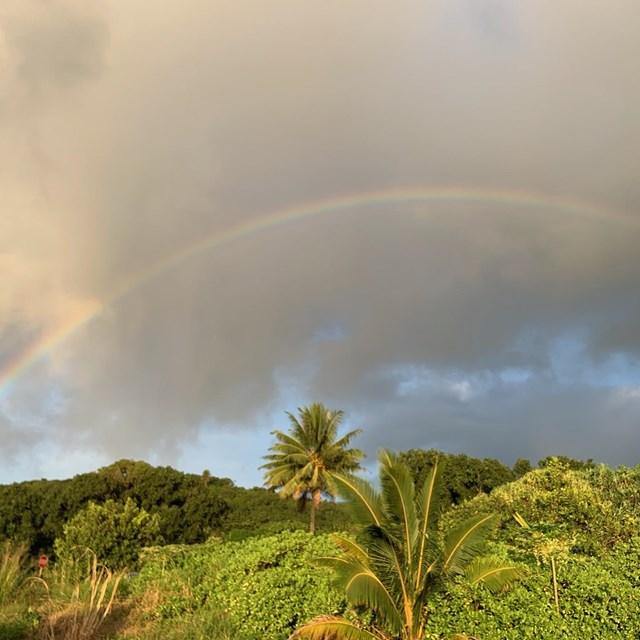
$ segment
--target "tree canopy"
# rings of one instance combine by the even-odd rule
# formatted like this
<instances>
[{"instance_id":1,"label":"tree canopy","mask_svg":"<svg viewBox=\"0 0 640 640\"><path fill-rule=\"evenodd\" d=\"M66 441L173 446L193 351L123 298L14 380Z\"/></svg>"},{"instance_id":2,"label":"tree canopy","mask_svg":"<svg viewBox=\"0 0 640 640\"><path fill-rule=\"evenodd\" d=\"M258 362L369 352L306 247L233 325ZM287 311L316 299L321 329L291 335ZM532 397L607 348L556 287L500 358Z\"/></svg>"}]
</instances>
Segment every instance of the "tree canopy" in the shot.
<instances>
[{"instance_id":1,"label":"tree canopy","mask_svg":"<svg viewBox=\"0 0 640 640\"><path fill-rule=\"evenodd\" d=\"M87 507L74 516L64 527L64 535L56 540L55 551L58 556L73 557L79 554L84 554L88 551L94 553L98 562L114 570L131 569L136 565L140 551L143 547L158 544L161 540L159 532L159 519L157 515L151 515L141 508L129 497L124 504L108 500L101 505L90 502Z\"/></svg>"},{"instance_id":2,"label":"tree canopy","mask_svg":"<svg viewBox=\"0 0 640 640\"><path fill-rule=\"evenodd\" d=\"M400 459L407 465L415 483L420 486L438 459L442 472L442 481L440 487L442 505L446 507L452 504L457 504L483 493L487 494L497 487L512 481L516 478L516 474L507 466L495 459L489 458L480 459L471 457L464 454L446 454L436 450L412 449L399 454Z\"/></svg>"}]
</instances>

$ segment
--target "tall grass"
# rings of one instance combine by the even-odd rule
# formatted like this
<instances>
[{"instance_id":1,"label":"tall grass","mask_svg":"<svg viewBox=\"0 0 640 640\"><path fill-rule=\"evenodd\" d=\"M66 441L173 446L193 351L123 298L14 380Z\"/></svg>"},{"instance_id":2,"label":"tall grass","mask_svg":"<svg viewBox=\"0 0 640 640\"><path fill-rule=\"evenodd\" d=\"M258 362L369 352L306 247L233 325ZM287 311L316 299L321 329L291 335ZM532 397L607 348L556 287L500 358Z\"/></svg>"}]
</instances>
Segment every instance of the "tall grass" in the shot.
<instances>
[{"instance_id":1,"label":"tall grass","mask_svg":"<svg viewBox=\"0 0 640 640\"><path fill-rule=\"evenodd\" d=\"M51 585L44 584L49 595L48 600L42 610L43 616L36 635L37 640L88 640L98 637L99 632L112 612L117 592L124 572L115 574L107 568L98 564L95 554L88 565L88 572L81 572L76 561L61 561L51 579Z\"/></svg>"},{"instance_id":2,"label":"tall grass","mask_svg":"<svg viewBox=\"0 0 640 640\"><path fill-rule=\"evenodd\" d=\"M27 555L27 545L17 544L7 540L3 542L0 548L0 607L3 608L9 603L14 601L18 592L24 583L24 576L25 562Z\"/></svg>"}]
</instances>

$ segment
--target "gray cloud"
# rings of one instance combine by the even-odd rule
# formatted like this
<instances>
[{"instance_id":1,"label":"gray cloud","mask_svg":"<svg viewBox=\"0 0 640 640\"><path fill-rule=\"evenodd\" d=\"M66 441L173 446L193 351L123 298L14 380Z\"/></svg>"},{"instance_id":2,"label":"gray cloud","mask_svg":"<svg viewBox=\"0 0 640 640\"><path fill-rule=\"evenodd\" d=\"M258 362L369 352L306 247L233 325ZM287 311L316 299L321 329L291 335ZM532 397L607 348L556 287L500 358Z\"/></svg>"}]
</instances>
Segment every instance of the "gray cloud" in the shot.
<instances>
[{"instance_id":1,"label":"gray cloud","mask_svg":"<svg viewBox=\"0 0 640 640\"><path fill-rule=\"evenodd\" d=\"M0 14L0 24L6 73L3 87L9 90L8 96L14 100L14 106L22 110L41 106L42 102L51 101L83 82L100 75L104 67L104 50L107 32L103 7L100 2L85 3L77 0L60 0L49 3L33 0L14 2L10 0Z\"/></svg>"},{"instance_id":2,"label":"gray cloud","mask_svg":"<svg viewBox=\"0 0 640 640\"><path fill-rule=\"evenodd\" d=\"M212 423L251 430L294 394L301 402L322 399L348 409L367 429L367 446L437 446L487 455L540 457L554 452L630 461L638 453L626 435L638 414L637 402L616 400L638 383L640 220L637 215L640 87L635 69L640 47L631 27L640 17L635 3L596 12L574 2L560 8L550 2L413 3L374 12L366 2L301 5L288 2L219 5L190 0L186 5L106 7L73 2L17 4L0 16L3 36L0 51L11 73L3 86L13 111L0 121L2 186L7 209L0 238L0 334L5 362L37 336L52 335L91 305L106 303L105 312L75 333L16 384L11 396L14 430L30 418L48 423L52 441L109 455L170 458L175 447ZM251 235L198 256L121 297L112 297L149 269L208 236L290 206L346 195L416 185L539 194L537 206L525 199L371 204L292 222ZM615 415L621 446L605 445L599 431ZM570 358L560 347L577 339L584 361ZM509 371L529 372L516 387L498 380ZM484 387L480 394L461 399L469 379ZM420 394L398 394L399 378L406 389L418 384ZM627 362L621 375L614 358ZM565 362L560 386L558 358ZM583 362L593 374L585 383Z\"/></svg>"},{"instance_id":3,"label":"gray cloud","mask_svg":"<svg viewBox=\"0 0 640 640\"><path fill-rule=\"evenodd\" d=\"M559 387L542 378L520 385L499 384L476 396L465 397L454 389L424 392L417 396L389 398L375 407L375 399L367 413L369 419L364 437L369 450L388 445L390 439L403 442L403 448L435 448L484 457L497 457L512 464L516 457L529 457L534 463L551 453L630 465L637 465L636 435L638 411L640 407L637 389L616 390L578 385Z\"/></svg>"}]
</instances>

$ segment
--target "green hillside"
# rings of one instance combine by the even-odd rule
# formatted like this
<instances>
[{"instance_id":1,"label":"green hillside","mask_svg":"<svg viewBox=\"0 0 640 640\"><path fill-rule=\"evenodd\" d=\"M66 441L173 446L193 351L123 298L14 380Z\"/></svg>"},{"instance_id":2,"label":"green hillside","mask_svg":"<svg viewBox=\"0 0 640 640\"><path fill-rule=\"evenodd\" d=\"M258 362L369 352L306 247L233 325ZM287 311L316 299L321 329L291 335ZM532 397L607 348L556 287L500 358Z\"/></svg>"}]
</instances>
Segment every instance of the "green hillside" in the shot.
<instances>
[{"instance_id":1,"label":"green hillside","mask_svg":"<svg viewBox=\"0 0 640 640\"><path fill-rule=\"evenodd\" d=\"M140 462L122 461L105 468L64 481L40 481L2 486L0 530L5 539L0 566L0 640L54 638L173 639L284 640L304 623L318 615L345 616L363 629L376 628L376 615L364 607L352 607L316 558L340 553L331 531L343 531L349 540L358 534L347 503L322 504L318 517L319 534L307 533L308 516L266 489L239 489L229 480L153 467ZM433 593L422 637L429 640L451 637L454 632L482 640L582 638L635 638L640 625L640 467L612 469L603 465L576 465L567 460L548 459L544 466L452 505L447 482L438 531L450 530L469 517L496 513L494 536L486 551L519 567L525 576L500 595L456 579ZM158 544L144 548L134 566L119 574L119 567L102 571L89 550L60 543L84 525L90 500L104 517L113 517L103 529L125 527L131 540L153 520L157 525ZM53 557L39 579L34 555L51 548L56 537L59 557ZM87 624L84 637L76 626L92 612L95 627ZM101 538L99 526L91 535ZM400 458L416 459L417 453Z\"/></svg>"}]
</instances>

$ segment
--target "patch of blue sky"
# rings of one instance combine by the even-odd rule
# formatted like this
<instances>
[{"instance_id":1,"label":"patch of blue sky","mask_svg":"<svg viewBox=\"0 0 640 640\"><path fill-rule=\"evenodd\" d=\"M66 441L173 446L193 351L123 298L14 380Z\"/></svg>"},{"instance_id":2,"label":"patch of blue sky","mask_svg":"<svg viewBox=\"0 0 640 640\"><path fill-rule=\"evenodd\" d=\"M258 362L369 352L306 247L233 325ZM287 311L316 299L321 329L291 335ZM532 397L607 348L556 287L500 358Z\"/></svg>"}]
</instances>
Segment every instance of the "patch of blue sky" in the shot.
<instances>
[{"instance_id":1,"label":"patch of blue sky","mask_svg":"<svg viewBox=\"0 0 640 640\"><path fill-rule=\"evenodd\" d=\"M0 411L15 424L25 425L32 430L47 431L56 417L64 415L70 404L61 385L52 385L45 388L42 393L37 394L37 404L28 404L12 395L0 399Z\"/></svg>"},{"instance_id":2,"label":"patch of blue sky","mask_svg":"<svg viewBox=\"0 0 640 640\"><path fill-rule=\"evenodd\" d=\"M555 381L559 384L568 386L579 385L584 385L602 388L633 387L640 385L640 359L635 359L626 354L615 353L596 359L589 352L587 331L581 330L568 333L556 339L551 345L549 351L551 372Z\"/></svg>"},{"instance_id":3,"label":"patch of blue sky","mask_svg":"<svg viewBox=\"0 0 640 640\"><path fill-rule=\"evenodd\" d=\"M511 367L496 371L467 372L461 371L440 371L424 365L409 364L390 367L384 375L395 381L396 387L395 392L398 397L408 397L428 393L450 395L461 401L468 401L480 396L485 395L497 386L526 384L535 376L529 369Z\"/></svg>"},{"instance_id":4,"label":"patch of blue sky","mask_svg":"<svg viewBox=\"0 0 640 640\"><path fill-rule=\"evenodd\" d=\"M182 445L180 454L175 467L186 472L199 474L207 468L213 476L230 478L238 485L249 488L263 485L263 472L259 468L264 462L262 457L267 453L273 439L269 429L229 428L211 422L202 424L197 439ZM278 425L280 429L287 430L286 418L283 414L282 424Z\"/></svg>"}]
</instances>

